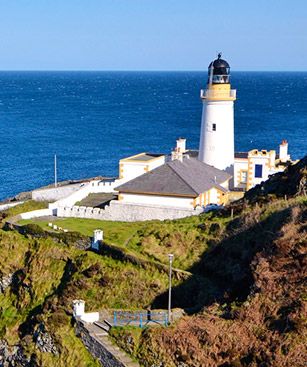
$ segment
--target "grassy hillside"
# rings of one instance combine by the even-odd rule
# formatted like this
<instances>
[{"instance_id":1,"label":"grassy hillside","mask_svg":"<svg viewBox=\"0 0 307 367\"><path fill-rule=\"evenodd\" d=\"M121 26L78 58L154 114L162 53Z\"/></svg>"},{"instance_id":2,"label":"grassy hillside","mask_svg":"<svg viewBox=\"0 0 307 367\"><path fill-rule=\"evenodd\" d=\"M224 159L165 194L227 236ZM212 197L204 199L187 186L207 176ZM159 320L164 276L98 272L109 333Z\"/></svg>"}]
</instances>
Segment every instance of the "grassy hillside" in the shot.
<instances>
[{"instance_id":1,"label":"grassy hillside","mask_svg":"<svg viewBox=\"0 0 307 367\"><path fill-rule=\"evenodd\" d=\"M95 229L103 229L104 233L104 242L114 244L142 258L168 264L168 253L174 253L174 266L184 270L188 270L196 262L200 259L201 255L217 241L231 219L229 213L221 214L208 213L203 215L173 221L167 220L163 221L133 222L115 222L75 218L66 218L51 220L52 223L57 225L70 231L76 231L87 236L92 236ZM35 220L22 220L18 223L22 225L36 224L46 231L52 232L53 230L48 226L49 220L33 219Z\"/></svg>"},{"instance_id":2,"label":"grassy hillside","mask_svg":"<svg viewBox=\"0 0 307 367\"><path fill-rule=\"evenodd\" d=\"M306 288L303 282L306 276L307 208L306 189L307 173L305 160L252 191L226 211L173 221L138 223L118 223L68 219L60 221L62 227L82 233L84 241L96 227L105 230L106 243L113 244L133 257L119 257L109 252L98 254L78 248L78 237L71 235L67 241L55 237L32 225L32 235L0 230L0 355L5 354L18 366L98 366L74 334L72 323L72 299L85 299L88 311L106 308L121 308L166 307L168 279L166 270L157 264L167 264L167 253L175 253L174 267L190 272L190 276L175 273L173 284L173 306L185 308L188 315L169 328L156 327L152 329L114 328L111 337L145 366L196 367L200 366L239 367L249 366L300 367L305 364L306 324ZM37 209L46 205L30 202L2 214L3 220L26 210ZM35 221L44 230L48 229L47 222ZM43 337L45 341L43 347L39 342ZM39 232L40 237L36 237L35 230Z\"/></svg>"},{"instance_id":3,"label":"grassy hillside","mask_svg":"<svg viewBox=\"0 0 307 367\"><path fill-rule=\"evenodd\" d=\"M193 287L190 295L193 303L202 302L203 308L197 314L183 318L173 328L146 331L136 338L133 354L146 366L151 366L157 359L169 367L178 366L181 362L185 366L231 366L235 367L252 366L304 366L307 357L305 346L307 341L306 324L306 285L304 281L306 275L307 213L307 199L299 198L288 207L273 211L262 219L257 207L247 215L240 218L240 223L230 223L234 226L232 234L203 256L201 262L196 265L194 271L202 272L207 282L207 293L201 288ZM189 292L187 284L182 284L174 290L175 306L184 306L181 291ZM119 340L125 340L126 332L122 330Z\"/></svg>"},{"instance_id":4,"label":"grassy hillside","mask_svg":"<svg viewBox=\"0 0 307 367\"><path fill-rule=\"evenodd\" d=\"M202 366L235 367L255 366L268 367L304 367L307 359L306 345L307 341L306 314L307 299L306 295L307 191L307 157L297 165L249 192L244 199L232 206L233 211L237 214L236 218L228 223L220 239L189 269L196 279L201 275L203 280L200 286L192 277L174 289L174 305L179 306L202 305L202 309L193 315L184 317L175 326L140 332L122 328L113 331L113 336L123 348L138 358L144 366L151 366L158 361L161 365L170 367L181 366L197 367ZM160 295L155 302L159 302L164 297Z\"/></svg>"},{"instance_id":5,"label":"grassy hillside","mask_svg":"<svg viewBox=\"0 0 307 367\"><path fill-rule=\"evenodd\" d=\"M23 346L25 355L35 354L38 365L49 366L55 365L66 366L83 366L96 365L74 335L71 325L71 304L73 299L85 299L88 310L96 310L104 308L140 308L150 304L159 293L166 290L168 282L166 273L149 266L145 268L104 256L55 243L52 239L38 239L28 238L13 232L7 232L0 230L1 251L0 262L0 282L4 279L11 277L11 284L0 292L0 339L4 339L11 345L19 344ZM59 351L58 356L51 353L41 353L35 346L35 331L43 324L47 332L51 334ZM80 345L77 350L74 345Z\"/></svg>"}]
</instances>

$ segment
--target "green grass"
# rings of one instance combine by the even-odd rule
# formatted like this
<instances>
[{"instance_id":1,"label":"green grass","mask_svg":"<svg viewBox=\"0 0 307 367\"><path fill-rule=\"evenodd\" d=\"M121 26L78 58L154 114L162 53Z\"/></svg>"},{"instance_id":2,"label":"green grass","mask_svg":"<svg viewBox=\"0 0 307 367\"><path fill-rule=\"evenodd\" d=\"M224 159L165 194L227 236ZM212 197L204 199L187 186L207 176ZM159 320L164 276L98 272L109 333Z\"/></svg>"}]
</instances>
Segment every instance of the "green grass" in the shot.
<instances>
[{"instance_id":1,"label":"green grass","mask_svg":"<svg viewBox=\"0 0 307 367\"><path fill-rule=\"evenodd\" d=\"M75 231L88 236L92 236L95 229L102 229L104 232L104 240L108 243L114 244L123 248L130 253L148 260L160 262L166 265L168 264L168 253L174 253L174 267L187 270L196 262L209 247L213 240L216 240L219 234L210 232L210 226L217 222L222 231L230 220L230 218L219 217L213 213L210 213L199 216L195 216L177 220L154 221L142 222L117 222L75 218L67 218L52 220L53 223L70 231ZM37 224L46 231L52 231L47 221L36 220L22 220L18 223L22 225L33 223Z\"/></svg>"},{"instance_id":2,"label":"green grass","mask_svg":"<svg viewBox=\"0 0 307 367\"><path fill-rule=\"evenodd\" d=\"M110 330L110 335L111 339L113 342L127 353L131 355L133 359L136 359L137 352L137 348L143 331L141 328L132 326L125 326L123 327L112 327Z\"/></svg>"},{"instance_id":3,"label":"green grass","mask_svg":"<svg viewBox=\"0 0 307 367\"><path fill-rule=\"evenodd\" d=\"M38 219L32 220L22 220L18 223L22 225L33 223L37 224L45 230L52 230L49 226L48 228L48 223L51 222L56 225L69 230L70 231L75 231L87 236L92 236L95 229L102 229L104 232L104 236L107 241L114 244L119 245L124 245L129 239L132 236L139 230L143 229L146 225L144 223L136 222L137 223L116 222L96 220L91 219L71 218L67 218L63 219L59 219L47 221L42 221Z\"/></svg>"},{"instance_id":4,"label":"green grass","mask_svg":"<svg viewBox=\"0 0 307 367\"><path fill-rule=\"evenodd\" d=\"M19 329L22 323L28 322L29 315L37 313L37 323L43 322L49 332L53 334L61 347L61 353L58 357L45 353L40 353L35 347L31 337L26 347L27 353L35 352L45 366L98 366L88 353L74 333L70 323L70 318L67 313L72 311L72 300L77 299L85 299L87 311L95 311L105 308L138 309L147 307L161 292L166 292L168 285L168 277L165 272L161 272L153 266L139 266L94 253L77 249L73 246L56 243L50 238L44 239L37 239L27 238L15 232L7 232L0 229L0 242L1 254L0 261L1 277L13 273L22 275L14 280L14 288L9 287L4 293L0 294L0 338L6 339L12 346L19 342ZM174 279L174 286L178 285L181 281Z\"/></svg>"}]
</instances>

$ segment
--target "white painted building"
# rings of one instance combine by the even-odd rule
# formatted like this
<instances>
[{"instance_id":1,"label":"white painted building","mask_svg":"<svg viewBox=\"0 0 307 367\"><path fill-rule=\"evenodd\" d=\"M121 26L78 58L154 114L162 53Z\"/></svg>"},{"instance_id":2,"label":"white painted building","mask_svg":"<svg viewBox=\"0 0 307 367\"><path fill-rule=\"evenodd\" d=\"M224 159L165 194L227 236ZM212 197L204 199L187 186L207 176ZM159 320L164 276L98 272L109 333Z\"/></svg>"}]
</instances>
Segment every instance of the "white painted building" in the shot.
<instances>
[{"instance_id":1,"label":"white painted building","mask_svg":"<svg viewBox=\"0 0 307 367\"><path fill-rule=\"evenodd\" d=\"M260 150L254 149L248 152L237 153L235 154L234 173L234 188L241 188L245 191L268 179L270 175L283 171L291 162L287 151L288 149L288 143L284 140L279 147L279 154L276 154L276 150Z\"/></svg>"},{"instance_id":2,"label":"white painted building","mask_svg":"<svg viewBox=\"0 0 307 367\"><path fill-rule=\"evenodd\" d=\"M201 97L203 105L199 150L198 155L198 159L219 169L225 170L233 176L233 180L231 184L231 189L239 189L243 191L247 190L267 179L270 175L284 170L292 162L288 153L288 143L284 140L279 147L279 155L273 150L270 151L254 149L248 152L234 153L234 102L236 99L236 90L231 89L230 78L230 67L227 61L221 59L221 54L219 54L217 59L210 63L208 70L208 80L206 90L201 90Z\"/></svg>"},{"instance_id":3,"label":"white painted building","mask_svg":"<svg viewBox=\"0 0 307 367\"><path fill-rule=\"evenodd\" d=\"M171 157L166 163L147 173L137 177L116 188L119 193L118 197L118 201L123 204L132 204L155 205L163 207L172 207L192 209L206 205L210 203L225 204L228 200L228 192L229 182L231 175L214 167L208 165L189 155L189 151L186 151L184 139L179 139Z\"/></svg>"},{"instance_id":4,"label":"white painted building","mask_svg":"<svg viewBox=\"0 0 307 367\"><path fill-rule=\"evenodd\" d=\"M273 150L263 150L253 149L248 152L234 152L234 102L236 98L236 89L231 89L230 78L230 67L227 61L223 60L220 53L217 59L210 63L208 70L208 78L206 90L201 90L201 98L203 105L199 146L199 150L187 150L185 138L179 138L175 147L170 154L162 154L142 153L121 159L119 163L119 178L108 181L104 180L95 180L86 184L76 192L50 205L50 209L56 210L64 216L84 217L111 220L138 220L176 218L198 214L204 206L212 203L222 205L228 202L232 191L245 191L267 179L272 174L282 171L292 162L288 153L288 144L285 140L280 145L278 154ZM117 194L117 200L112 200L105 208L76 206L76 202L81 200L91 193L107 193Z\"/></svg>"},{"instance_id":5,"label":"white painted building","mask_svg":"<svg viewBox=\"0 0 307 367\"><path fill-rule=\"evenodd\" d=\"M210 63L208 71L208 81L206 90L201 90L201 97L203 104L199 150L198 160L222 170L226 170L232 174L234 162L234 102L236 99L236 90L231 89L230 80L230 67L226 60L221 59L221 54L217 57L219 58Z\"/></svg>"},{"instance_id":6,"label":"white painted building","mask_svg":"<svg viewBox=\"0 0 307 367\"><path fill-rule=\"evenodd\" d=\"M159 154L152 154L143 152L139 154L119 160L119 178L128 181L134 178L152 170L160 166L165 163L165 155Z\"/></svg>"}]
</instances>

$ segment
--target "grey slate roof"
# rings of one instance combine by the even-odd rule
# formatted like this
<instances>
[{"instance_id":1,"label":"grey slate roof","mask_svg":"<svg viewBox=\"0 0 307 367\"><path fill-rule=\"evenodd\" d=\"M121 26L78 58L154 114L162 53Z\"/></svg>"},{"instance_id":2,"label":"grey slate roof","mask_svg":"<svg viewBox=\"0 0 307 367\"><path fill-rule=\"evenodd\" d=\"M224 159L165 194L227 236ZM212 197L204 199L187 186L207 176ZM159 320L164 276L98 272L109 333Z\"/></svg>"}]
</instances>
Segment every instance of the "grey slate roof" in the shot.
<instances>
[{"instance_id":1,"label":"grey slate roof","mask_svg":"<svg viewBox=\"0 0 307 367\"><path fill-rule=\"evenodd\" d=\"M132 193L163 194L161 195L179 195L191 197L196 197L200 194L207 191L213 187L216 187L223 191L228 191L219 185L232 177L224 171L217 169L202 162L194 158L188 158L184 157L183 161L176 160L168 162L163 165L128 182L116 188L119 192Z\"/></svg>"}]
</instances>

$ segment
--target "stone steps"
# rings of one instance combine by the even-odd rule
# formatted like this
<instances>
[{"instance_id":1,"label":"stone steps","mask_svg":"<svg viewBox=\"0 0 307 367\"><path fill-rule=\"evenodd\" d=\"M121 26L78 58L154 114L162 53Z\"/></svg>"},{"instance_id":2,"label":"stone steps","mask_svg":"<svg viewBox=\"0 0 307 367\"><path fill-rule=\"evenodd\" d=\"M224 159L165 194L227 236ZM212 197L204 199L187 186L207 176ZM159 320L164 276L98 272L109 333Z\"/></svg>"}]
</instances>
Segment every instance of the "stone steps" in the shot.
<instances>
[{"instance_id":1,"label":"stone steps","mask_svg":"<svg viewBox=\"0 0 307 367\"><path fill-rule=\"evenodd\" d=\"M99 322L94 322L94 325L100 328L104 331L108 333L110 329L110 327L106 322L102 322L104 323L97 321Z\"/></svg>"}]
</instances>

